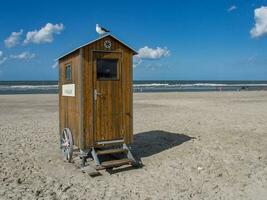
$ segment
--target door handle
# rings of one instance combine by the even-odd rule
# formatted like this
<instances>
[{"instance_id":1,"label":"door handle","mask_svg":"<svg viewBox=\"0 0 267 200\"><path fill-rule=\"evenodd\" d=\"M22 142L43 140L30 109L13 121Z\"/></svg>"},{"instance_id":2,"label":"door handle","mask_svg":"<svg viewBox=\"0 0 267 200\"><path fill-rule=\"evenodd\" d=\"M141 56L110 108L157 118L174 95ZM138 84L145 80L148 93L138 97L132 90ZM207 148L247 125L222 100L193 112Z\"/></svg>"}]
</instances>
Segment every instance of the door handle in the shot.
<instances>
[{"instance_id":1,"label":"door handle","mask_svg":"<svg viewBox=\"0 0 267 200\"><path fill-rule=\"evenodd\" d=\"M94 92L94 96L95 102L97 100L97 96L100 95L101 97L102 93L97 92L97 89L95 89Z\"/></svg>"}]
</instances>

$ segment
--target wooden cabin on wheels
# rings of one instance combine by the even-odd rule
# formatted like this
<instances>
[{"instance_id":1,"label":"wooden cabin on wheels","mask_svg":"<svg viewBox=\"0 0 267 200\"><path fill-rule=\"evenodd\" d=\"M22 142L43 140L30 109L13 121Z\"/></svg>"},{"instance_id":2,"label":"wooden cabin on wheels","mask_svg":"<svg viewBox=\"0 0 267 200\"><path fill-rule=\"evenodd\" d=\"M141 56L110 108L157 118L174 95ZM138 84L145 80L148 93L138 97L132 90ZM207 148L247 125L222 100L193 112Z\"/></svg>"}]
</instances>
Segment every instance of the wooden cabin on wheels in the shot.
<instances>
[{"instance_id":1,"label":"wooden cabin on wheels","mask_svg":"<svg viewBox=\"0 0 267 200\"><path fill-rule=\"evenodd\" d=\"M136 162L130 150L130 145L133 141L133 96L132 92L133 56L138 53L133 49L112 35L106 34L62 56L58 59L59 65L59 125L61 146L65 160L71 161L73 152L74 144L80 151L81 164L84 166L89 156L93 158L96 165L96 169L104 169L129 164L135 166ZM112 154L113 160L102 160L102 155ZM115 155L120 154L120 159L114 159Z\"/></svg>"}]
</instances>

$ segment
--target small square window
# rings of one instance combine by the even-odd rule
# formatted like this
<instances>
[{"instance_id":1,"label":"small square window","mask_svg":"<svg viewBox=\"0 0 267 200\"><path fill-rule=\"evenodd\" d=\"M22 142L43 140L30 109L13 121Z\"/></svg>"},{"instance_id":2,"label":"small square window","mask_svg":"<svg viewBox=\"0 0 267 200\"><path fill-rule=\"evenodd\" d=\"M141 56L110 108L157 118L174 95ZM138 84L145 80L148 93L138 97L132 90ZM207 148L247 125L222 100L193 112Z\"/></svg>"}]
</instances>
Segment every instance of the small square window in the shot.
<instances>
[{"instance_id":1,"label":"small square window","mask_svg":"<svg viewBox=\"0 0 267 200\"><path fill-rule=\"evenodd\" d=\"M65 71L65 80L70 81L71 79L71 66L69 63L67 66L66 64Z\"/></svg>"},{"instance_id":2,"label":"small square window","mask_svg":"<svg viewBox=\"0 0 267 200\"><path fill-rule=\"evenodd\" d=\"M97 59L97 79L100 80L116 80L117 78L117 64L118 60L116 59Z\"/></svg>"}]
</instances>

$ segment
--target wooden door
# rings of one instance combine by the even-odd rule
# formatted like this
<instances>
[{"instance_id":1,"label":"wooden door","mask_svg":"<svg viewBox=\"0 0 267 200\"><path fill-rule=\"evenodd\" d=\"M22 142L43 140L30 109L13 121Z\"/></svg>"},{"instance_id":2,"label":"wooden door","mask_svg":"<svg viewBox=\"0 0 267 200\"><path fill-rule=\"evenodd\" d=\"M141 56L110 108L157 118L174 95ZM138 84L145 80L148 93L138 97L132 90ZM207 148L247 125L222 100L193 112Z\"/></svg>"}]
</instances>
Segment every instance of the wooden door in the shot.
<instances>
[{"instance_id":1,"label":"wooden door","mask_svg":"<svg viewBox=\"0 0 267 200\"><path fill-rule=\"evenodd\" d=\"M121 53L93 52L93 62L94 92L94 136L95 142L114 140L123 139L122 130L122 108L123 104L122 99L122 93L121 60Z\"/></svg>"}]
</instances>

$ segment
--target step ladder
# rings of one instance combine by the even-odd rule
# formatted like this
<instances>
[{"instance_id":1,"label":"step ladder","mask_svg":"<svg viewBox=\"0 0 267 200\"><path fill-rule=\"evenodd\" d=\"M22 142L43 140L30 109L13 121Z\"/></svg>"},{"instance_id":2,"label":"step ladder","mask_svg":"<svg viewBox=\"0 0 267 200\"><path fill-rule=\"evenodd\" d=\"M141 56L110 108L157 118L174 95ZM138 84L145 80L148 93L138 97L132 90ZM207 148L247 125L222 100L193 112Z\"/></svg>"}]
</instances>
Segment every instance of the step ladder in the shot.
<instances>
[{"instance_id":1,"label":"step ladder","mask_svg":"<svg viewBox=\"0 0 267 200\"><path fill-rule=\"evenodd\" d=\"M131 152L129 147L125 144L124 143L122 144L118 144L114 146L107 147L101 148L92 148L91 150L91 154L96 164L96 170L111 169L109 168L124 166L122 165L127 165L138 166L138 164Z\"/></svg>"}]
</instances>

